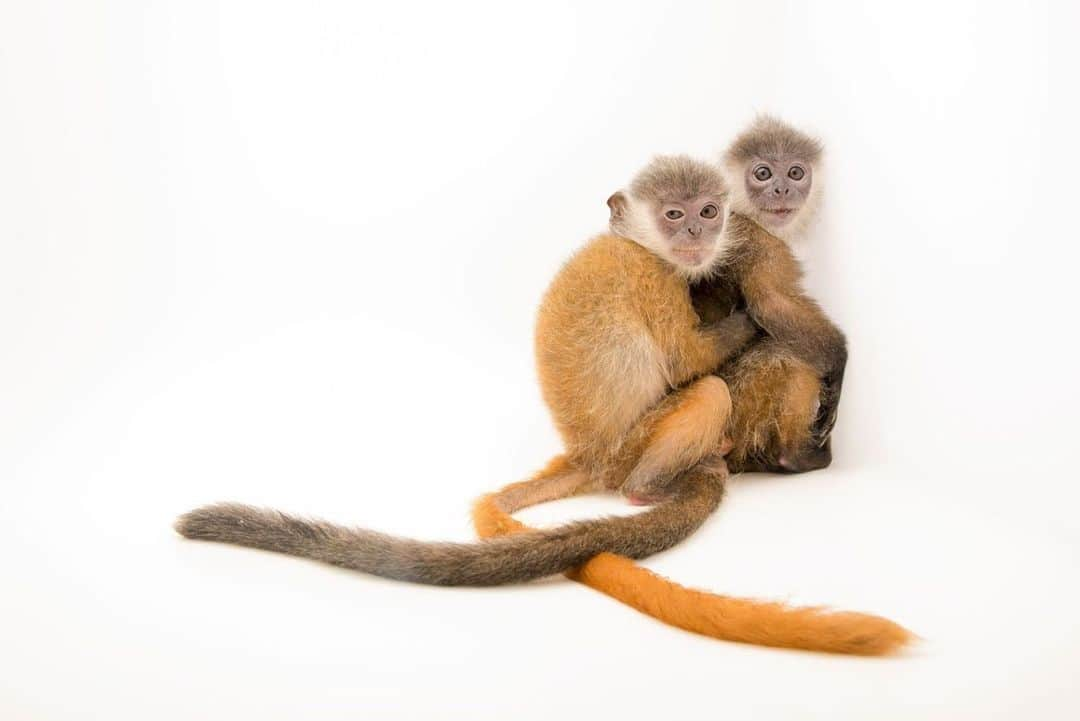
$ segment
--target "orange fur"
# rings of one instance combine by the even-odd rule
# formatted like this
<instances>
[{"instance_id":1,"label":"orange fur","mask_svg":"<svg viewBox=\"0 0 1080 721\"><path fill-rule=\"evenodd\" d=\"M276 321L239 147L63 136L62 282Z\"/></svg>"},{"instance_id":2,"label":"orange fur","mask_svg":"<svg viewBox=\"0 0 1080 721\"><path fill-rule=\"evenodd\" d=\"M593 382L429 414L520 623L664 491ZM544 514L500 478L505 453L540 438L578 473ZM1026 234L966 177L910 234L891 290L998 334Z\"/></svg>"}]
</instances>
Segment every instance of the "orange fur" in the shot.
<instances>
[{"instance_id":1,"label":"orange fur","mask_svg":"<svg viewBox=\"0 0 1080 721\"><path fill-rule=\"evenodd\" d=\"M782 447L792 447L803 440L814 419L817 409L821 385L815 374L807 367L795 366L787 376L785 388L779 393L780 405L778 415L779 437Z\"/></svg>"},{"instance_id":2,"label":"orange fur","mask_svg":"<svg viewBox=\"0 0 1080 721\"><path fill-rule=\"evenodd\" d=\"M726 432L731 411L731 397L726 383L717 376L704 376L683 389L673 392L658 406L659 412L646 416L638 426L642 432L648 434L648 440L636 464L627 476L622 488L625 494L647 496L658 491L656 480L693 466L715 450L721 443ZM634 449L633 435L626 447Z\"/></svg>"},{"instance_id":3,"label":"orange fur","mask_svg":"<svg viewBox=\"0 0 1080 721\"><path fill-rule=\"evenodd\" d=\"M542 300L536 326L536 359L541 391L573 461L582 468L592 469L607 463L644 412L674 389L718 366L723 358L717 339L699 328L699 320L691 305L688 286L676 269L636 242L609 234L596 238L579 250L555 277Z\"/></svg>"},{"instance_id":4,"label":"orange fur","mask_svg":"<svg viewBox=\"0 0 1080 721\"><path fill-rule=\"evenodd\" d=\"M778 344L767 338L748 350L724 370L733 398L730 435L734 443L728 459L734 468L741 469L748 461L779 456L781 451L795 447L808 440L816 411L821 385L814 369Z\"/></svg>"},{"instance_id":5,"label":"orange fur","mask_svg":"<svg viewBox=\"0 0 1080 721\"><path fill-rule=\"evenodd\" d=\"M646 452L646 458L654 445L665 445L684 447L699 459L711 452L719 443L726 427L731 408L731 398L726 383L716 376L706 376L688 388L686 395L677 412L669 414L658 423Z\"/></svg>"},{"instance_id":6,"label":"orange fur","mask_svg":"<svg viewBox=\"0 0 1080 721\"><path fill-rule=\"evenodd\" d=\"M718 595L684 587L637 565L628 558L603 552L567 576L661 621L685 630L719 639L758 645L854 655L879 656L896 652L915 637L898 624L879 616L813 607L794 607L781 603ZM473 506L473 521L478 534L484 538L532 530L509 515L501 498L512 489L553 487L570 468L560 455L532 479L511 485L496 493L483 496Z\"/></svg>"}]
</instances>

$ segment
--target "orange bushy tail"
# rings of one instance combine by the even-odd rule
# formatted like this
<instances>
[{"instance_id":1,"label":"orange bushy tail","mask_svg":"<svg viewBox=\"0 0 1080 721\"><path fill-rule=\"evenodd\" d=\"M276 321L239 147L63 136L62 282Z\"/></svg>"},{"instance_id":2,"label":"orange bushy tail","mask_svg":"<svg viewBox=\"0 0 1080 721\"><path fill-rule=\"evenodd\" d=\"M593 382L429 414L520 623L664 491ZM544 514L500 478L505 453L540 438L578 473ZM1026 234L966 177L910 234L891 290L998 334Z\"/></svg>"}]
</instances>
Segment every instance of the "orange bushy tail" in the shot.
<instances>
[{"instance_id":1,"label":"orange bushy tail","mask_svg":"<svg viewBox=\"0 0 1080 721\"><path fill-rule=\"evenodd\" d=\"M912 640L913 635L901 626L883 617L853 612L837 612L815 607L794 607L781 603L717 595L684 587L637 565L632 560L610 553L602 553L566 575L667 624L719 639L768 646L870 656L890 654ZM499 504L500 496L509 491L520 492L530 487L550 483L553 475L565 471L565 463L557 459L532 479L509 486L496 493L483 496L473 506L473 521L478 534L484 538L532 530L509 515Z\"/></svg>"}]
</instances>

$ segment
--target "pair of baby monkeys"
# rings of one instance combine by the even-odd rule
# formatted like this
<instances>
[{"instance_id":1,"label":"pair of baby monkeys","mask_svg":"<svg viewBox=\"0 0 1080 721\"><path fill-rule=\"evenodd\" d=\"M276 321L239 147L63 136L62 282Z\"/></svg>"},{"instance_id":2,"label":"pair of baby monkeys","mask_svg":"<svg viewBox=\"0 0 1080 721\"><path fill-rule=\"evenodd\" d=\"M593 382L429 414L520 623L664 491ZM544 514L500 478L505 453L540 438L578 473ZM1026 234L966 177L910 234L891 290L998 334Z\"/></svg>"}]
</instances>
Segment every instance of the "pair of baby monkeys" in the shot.
<instances>
[{"instance_id":1,"label":"pair of baby monkeys","mask_svg":"<svg viewBox=\"0 0 1080 721\"><path fill-rule=\"evenodd\" d=\"M671 547L696 530L719 505L729 469L798 472L827 466L846 359L845 337L800 287L801 269L786 241L804 229L821 187L813 178L823 150L817 141L777 119L762 116L732 143L720 168L685 156L656 157L627 187L608 198L611 232L589 241L559 272L542 300L536 331L536 356L543 396L566 445L565 452L533 479L509 487L489 498L488 512L502 516L529 505L591 490L619 490L633 502L654 506L639 515L582 521L546 531L510 527L488 518L486 534L522 530L472 544L420 542L235 504L208 505L181 516L175 527L185 537L231 543L305 557L394 579L437 585L489 585L519 582L576 569L601 553L639 559Z\"/></svg>"}]
</instances>

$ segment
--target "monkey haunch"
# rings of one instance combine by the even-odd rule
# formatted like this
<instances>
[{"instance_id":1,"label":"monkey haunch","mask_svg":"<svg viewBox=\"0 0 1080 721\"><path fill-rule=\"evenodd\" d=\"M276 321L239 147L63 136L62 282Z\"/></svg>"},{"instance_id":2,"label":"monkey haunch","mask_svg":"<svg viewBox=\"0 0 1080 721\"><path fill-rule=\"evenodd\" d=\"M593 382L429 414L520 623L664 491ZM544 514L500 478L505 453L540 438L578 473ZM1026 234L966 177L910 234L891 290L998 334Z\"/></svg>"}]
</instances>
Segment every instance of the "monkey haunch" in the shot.
<instances>
[{"instance_id":1,"label":"monkey haunch","mask_svg":"<svg viewBox=\"0 0 1080 721\"><path fill-rule=\"evenodd\" d=\"M521 581L568 570L600 552L610 551L637 558L665 549L695 530L719 503L728 469L717 453L727 429L731 403L726 383L709 373L719 367L753 336L757 329L743 313L734 314L703 328L691 304L688 282L707 275L726 251L727 190L719 170L681 155L655 159L628 187L609 198L612 234L594 239L573 257L554 279L541 304L536 334L537 362L543 394L566 444L568 462L556 484L561 492L600 487L621 490L638 498L666 501L639 516L578 522L562 528L472 544L425 543L234 504L213 505L195 510L179 518L175 528L186 537L231 543L305 557L390 578L430 584L486 585Z\"/></svg>"}]
</instances>

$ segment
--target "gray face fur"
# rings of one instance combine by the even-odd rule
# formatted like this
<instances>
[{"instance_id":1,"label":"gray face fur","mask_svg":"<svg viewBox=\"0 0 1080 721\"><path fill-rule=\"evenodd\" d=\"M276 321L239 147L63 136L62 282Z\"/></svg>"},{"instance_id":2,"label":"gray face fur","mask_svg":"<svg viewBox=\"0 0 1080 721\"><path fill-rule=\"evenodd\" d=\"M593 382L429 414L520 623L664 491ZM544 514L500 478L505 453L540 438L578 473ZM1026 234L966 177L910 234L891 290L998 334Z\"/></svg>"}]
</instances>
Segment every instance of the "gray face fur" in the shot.
<instances>
[{"instance_id":1,"label":"gray face fur","mask_svg":"<svg viewBox=\"0 0 1080 721\"><path fill-rule=\"evenodd\" d=\"M747 163L744 179L747 197L758 211L760 220L771 229L780 229L792 221L809 197L813 180L813 164L806 158L788 154L766 156L755 156Z\"/></svg>"}]
</instances>

